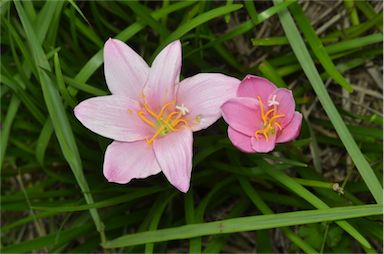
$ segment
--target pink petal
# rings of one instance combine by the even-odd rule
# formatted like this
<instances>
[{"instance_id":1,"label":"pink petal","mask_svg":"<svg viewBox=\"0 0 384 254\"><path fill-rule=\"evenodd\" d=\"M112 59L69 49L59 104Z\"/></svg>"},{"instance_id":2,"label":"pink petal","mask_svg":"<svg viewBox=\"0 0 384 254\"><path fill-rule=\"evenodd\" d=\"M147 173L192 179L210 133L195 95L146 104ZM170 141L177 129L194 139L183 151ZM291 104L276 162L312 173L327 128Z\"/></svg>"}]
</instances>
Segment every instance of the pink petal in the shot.
<instances>
[{"instance_id":1,"label":"pink petal","mask_svg":"<svg viewBox=\"0 0 384 254\"><path fill-rule=\"evenodd\" d=\"M181 67L181 61L182 57L181 52L181 45L180 41L174 41L164 48L155 59L150 70L150 72L144 92L146 97L147 102L153 110L157 111L166 103L171 101L175 99L176 93L175 84L179 82L179 79Z\"/></svg>"},{"instance_id":2,"label":"pink petal","mask_svg":"<svg viewBox=\"0 0 384 254\"><path fill-rule=\"evenodd\" d=\"M105 137L120 141L133 141L142 140L149 136L153 133L153 130L138 117L137 112L141 109L139 103L127 97L115 95L111 95L109 96L103 96L91 98L83 101L75 107L74 112L75 115L85 127Z\"/></svg>"},{"instance_id":3,"label":"pink petal","mask_svg":"<svg viewBox=\"0 0 384 254\"><path fill-rule=\"evenodd\" d=\"M298 112L295 112L293 117L290 123L281 131L278 134L276 142L279 143L287 142L292 140L298 137L300 133L302 121L302 114Z\"/></svg>"},{"instance_id":4,"label":"pink petal","mask_svg":"<svg viewBox=\"0 0 384 254\"><path fill-rule=\"evenodd\" d=\"M182 192L187 192L189 188L192 168L192 145L193 141L191 129L185 128L185 129L175 132L169 134L161 138L156 139L153 144L154 151L157 159L160 165L163 172L167 178L169 182Z\"/></svg>"},{"instance_id":5,"label":"pink petal","mask_svg":"<svg viewBox=\"0 0 384 254\"><path fill-rule=\"evenodd\" d=\"M275 85L268 80L264 78L256 76L251 75L247 75L241 82L241 83L237 92L237 95L241 97L250 97L255 98L257 99L259 95L263 103L267 105L267 102L269 97L277 88Z\"/></svg>"},{"instance_id":6,"label":"pink petal","mask_svg":"<svg viewBox=\"0 0 384 254\"><path fill-rule=\"evenodd\" d=\"M263 128L263 122L261 118L260 112L260 108L257 100L253 98L240 97L236 97L229 100L223 104L221 108L223 117L230 127L248 136L253 136L256 130Z\"/></svg>"},{"instance_id":7,"label":"pink petal","mask_svg":"<svg viewBox=\"0 0 384 254\"><path fill-rule=\"evenodd\" d=\"M186 79L180 82L177 94L177 104L185 106L190 112L184 117L187 119L192 130L196 131L207 128L221 117L220 107L224 102L233 97L235 97L238 86L240 82L239 80L222 74L214 74L202 73Z\"/></svg>"},{"instance_id":8,"label":"pink petal","mask_svg":"<svg viewBox=\"0 0 384 254\"><path fill-rule=\"evenodd\" d=\"M253 150L260 153L266 153L271 151L274 149L276 141L276 132L275 134L268 136L268 140L266 140L264 136L259 135L257 139L255 136L253 136L251 141Z\"/></svg>"},{"instance_id":9,"label":"pink petal","mask_svg":"<svg viewBox=\"0 0 384 254\"><path fill-rule=\"evenodd\" d=\"M107 181L123 184L127 183L134 178L145 178L151 175L158 174L161 170L159 165L155 157L152 146L148 145L146 141L128 142L121 142L115 141L109 145L106 150L103 168L104 176L109 180Z\"/></svg>"},{"instance_id":10,"label":"pink petal","mask_svg":"<svg viewBox=\"0 0 384 254\"><path fill-rule=\"evenodd\" d=\"M105 43L104 50L104 68L107 85L112 94L123 95L131 98L137 100L141 98L144 86L149 74L149 67L145 61L139 55L123 42L115 39L110 39Z\"/></svg>"},{"instance_id":11,"label":"pink petal","mask_svg":"<svg viewBox=\"0 0 384 254\"><path fill-rule=\"evenodd\" d=\"M283 88L278 88L272 95L271 93L271 97L276 96L275 99L279 104L277 107L277 114L283 114L285 118L281 118L277 120L280 124L283 128L284 127L291 121L295 111L295 102L291 91L287 89Z\"/></svg>"},{"instance_id":12,"label":"pink petal","mask_svg":"<svg viewBox=\"0 0 384 254\"><path fill-rule=\"evenodd\" d=\"M228 136L234 146L241 150L241 151L250 153L255 152L251 144L251 137L243 134L242 133L237 131L230 127L228 127Z\"/></svg>"}]
</instances>

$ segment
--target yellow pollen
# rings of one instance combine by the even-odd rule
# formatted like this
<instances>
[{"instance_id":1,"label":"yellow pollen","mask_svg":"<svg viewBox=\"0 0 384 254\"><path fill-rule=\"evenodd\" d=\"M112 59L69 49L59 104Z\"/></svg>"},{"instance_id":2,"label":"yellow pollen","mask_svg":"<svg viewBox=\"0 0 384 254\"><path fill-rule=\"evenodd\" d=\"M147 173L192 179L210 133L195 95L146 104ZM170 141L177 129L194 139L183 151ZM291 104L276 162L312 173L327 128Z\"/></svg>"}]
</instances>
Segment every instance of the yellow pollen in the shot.
<instances>
[{"instance_id":1,"label":"yellow pollen","mask_svg":"<svg viewBox=\"0 0 384 254\"><path fill-rule=\"evenodd\" d=\"M264 113L264 109L262 101L259 95L257 98L259 102L261 117L263 121L264 128L256 131L255 134L256 139L259 139L259 135L263 135L267 142L268 142L269 138L269 134L274 134L275 130L276 132L276 128L275 125L280 131L282 130L282 126L276 121L277 119L285 117L285 115L283 114L276 114L277 112L277 107L278 103L273 105L272 104L273 108Z\"/></svg>"},{"instance_id":2,"label":"yellow pollen","mask_svg":"<svg viewBox=\"0 0 384 254\"><path fill-rule=\"evenodd\" d=\"M163 105L158 114L157 114L151 109L147 103L143 103L143 109L138 111L137 110L137 114L141 120L145 123L150 126L156 130L155 134L150 138L147 137L146 140L148 144L152 144L155 139L159 136L164 136L171 132L179 131L183 126L189 127L188 122L184 119L182 119L183 115L178 109L174 109L176 101L170 101Z\"/></svg>"}]
</instances>

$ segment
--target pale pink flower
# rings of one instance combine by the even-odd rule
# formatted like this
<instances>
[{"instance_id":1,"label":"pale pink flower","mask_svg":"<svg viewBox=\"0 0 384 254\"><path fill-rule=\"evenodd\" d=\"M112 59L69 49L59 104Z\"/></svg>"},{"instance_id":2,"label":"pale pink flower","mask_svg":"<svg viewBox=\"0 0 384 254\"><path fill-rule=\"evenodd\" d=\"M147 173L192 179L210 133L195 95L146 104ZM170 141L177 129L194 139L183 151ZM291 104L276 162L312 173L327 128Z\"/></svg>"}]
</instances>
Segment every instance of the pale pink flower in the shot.
<instances>
[{"instance_id":1,"label":"pale pink flower","mask_svg":"<svg viewBox=\"0 0 384 254\"><path fill-rule=\"evenodd\" d=\"M301 127L302 117L301 113L295 111L295 102L291 91L284 88L278 88L268 80L256 76L248 75L241 83L237 92L237 97L231 99L224 103L221 108L224 120L228 123L228 136L233 144L242 151L251 153L256 152L269 152L273 150L276 143L282 143L290 141L298 137Z\"/></svg>"},{"instance_id":2,"label":"pale pink flower","mask_svg":"<svg viewBox=\"0 0 384 254\"><path fill-rule=\"evenodd\" d=\"M192 132L205 129L221 117L220 106L228 99L235 96L240 80L220 74L198 74L192 77L179 81L181 66L181 45L179 40L171 43L161 51L154 61L151 67L136 53L123 42L110 38L106 43L104 49L104 66L106 81L112 95L91 98L82 102L74 109L75 115L84 126L101 135L116 140L107 147L104 161L103 172L108 181L124 184L135 178L144 178L162 171L171 184L185 193L189 188L192 166L192 145L193 141Z\"/></svg>"}]
</instances>

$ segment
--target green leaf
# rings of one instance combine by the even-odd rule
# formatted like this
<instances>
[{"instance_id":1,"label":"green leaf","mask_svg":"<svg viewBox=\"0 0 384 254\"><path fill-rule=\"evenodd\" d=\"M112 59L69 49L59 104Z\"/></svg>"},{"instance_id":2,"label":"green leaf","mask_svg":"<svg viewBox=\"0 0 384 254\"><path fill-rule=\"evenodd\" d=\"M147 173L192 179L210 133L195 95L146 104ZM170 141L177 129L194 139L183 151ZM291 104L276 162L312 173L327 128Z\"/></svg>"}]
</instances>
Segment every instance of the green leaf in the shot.
<instances>
[{"instance_id":1,"label":"green leaf","mask_svg":"<svg viewBox=\"0 0 384 254\"><path fill-rule=\"evenodd\" d=\"M26 15L20 2L15 2L16 9L18 13L28 40L29 45L34 57L35 63L37 68L45 102L58 140L63 154L70 166L72 170L88 204L93 204L93 198L90 193L88 185L83 173L80 157L72 130L66 115L65 110L58 92L55 85L46 72L52 70L44 53L43 49L38 40L31 24ZM105 240L104 227L96 209L90 209L90 212L95 223L97 229L101 235L102 242Z\"/></svg>"},{"instance_id":2,"label":"green leaf","mask_svg":"<svg viewBox=\"0 0 384 254\"><path fill-rule=\"evenodd\" d=\"M311 25L309 19L305 15L299 4L296 3L292 5L291 4L290 9L298 25L302 31L310 46L312 50L324 68L331 77L339 84L345 89L350 92L354 91L351 86L347 80L339 73L332 61L313 27Z\"/></svg>"},{"instance_id":3,"label":"green leaf","mask_svg":"<svg viewBox=\"0 0 384 254\"><path fill-rule=\"evenodd\" d=\"M186 23L181 25L163 41L157 49L153 54L151 58L152 62L156 55L157 56L161 49L163 49L166 45L175 40L179 39L185 34L200 25L209 21L213 19L224 15L240 9L243 6L240 4L234 4L232 5L228 5L216 8L206 12L190 20Z\"/></svg>"},{"instance_id":4,"label":"green leaf","mask_svg":"<svg viewBox=\"0 0 384 254\"><path fill-rule=\"evenodd\" d=\"M362 206L328 208L316 210L292 212L268 215L250 216L211 222L188 225L177 227L139 233L122 236L107 242L103 245L106 248L115 248L134 245L157 242L191 238L193 237L211 235L266 229L305 224L327 221L335 221L344 219L362 217L382 214L382 209L381 205L364 205Z\"/></svg>"},{"instance_id":5,"label":"green leaf","mask_svg":"<svg viewBox=\"0 0 384 254\"><path fill-rule=\"evenodd\" d=\"M7 114L4 120L3 124L0 129L1 130L0 135L0 146L1 144L0 151L0 172L3 167L4 159L9 137L10 137L10 133L13 121L16 115L19 108L20 102L20 100L14 95L13 95L7 110Z\"/></svg>"},{"instance_id":6,"label":"green leaf","mask_svg":"<svg viewBox=\"0 0 384 254\"><path fill-rule=\"evenodd\" d=\"M312 60L303 40L300 35L292 18L288 11L282 11L279 15L280 20L287 37L294 52L304 71L319 99L324 109L335 128L340 138L362 177L372 194L378 204L383 204L383 190L380 183L369 164L360 150L333 103L321 78ZM282 2L279 0L275 0L276 3ZM382 41L382 35L380 39Z\"/></svg>"}]
</instances>

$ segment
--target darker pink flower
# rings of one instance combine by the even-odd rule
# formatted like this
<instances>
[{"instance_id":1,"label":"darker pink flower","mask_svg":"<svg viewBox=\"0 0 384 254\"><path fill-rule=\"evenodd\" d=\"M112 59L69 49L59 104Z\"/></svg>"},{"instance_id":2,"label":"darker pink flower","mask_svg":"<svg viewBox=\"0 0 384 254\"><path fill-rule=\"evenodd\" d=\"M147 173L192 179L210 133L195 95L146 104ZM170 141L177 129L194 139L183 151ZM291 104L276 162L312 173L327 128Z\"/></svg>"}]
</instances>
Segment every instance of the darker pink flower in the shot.
<instances>
[{"instance_id":1,"label":"darker pink flower","mask_svg":"<svg viewBox=\"0 0 384 254\"><path fill-rule=\"evenodd\" d=\"M236 147L245 152L269 152L273 150L276 143L282 143L290 141L294 139L299 135L301 127L302 117L301 113L295 111L295 102L291 91L284 88L278 88L266 79L256 76L248 75L241 83L237 92L237 97L230 99L221 106L224 120L228 123L228 135L231 141Z\"/></svg>"},{"instance_id":2,"label":"darker pink flower","mask_svg":"<svg viewBox=\"0 0 384 254\"><path fill-rule=\"evenodd\" d=\"M180 41L173 42L163 49L155 59L151 67L136 53L120 40L110 39L106 43L104 49L104 67L107 84L112 95L92 98L86 100L77 105L74 111L76 116L84 126L101 135L116 140L107 147L104 163L104 175L109 181L124 184L135 178L144 178L162 171L170 182L181 191L186 192L189 188L192 165L192 145L193 141L192 132L205 129L221 117L220 106L228 99L235 96L240 80L220 74L201 74L179 81L181 66L181 46Z\"/></svg>"}]
</instances>

